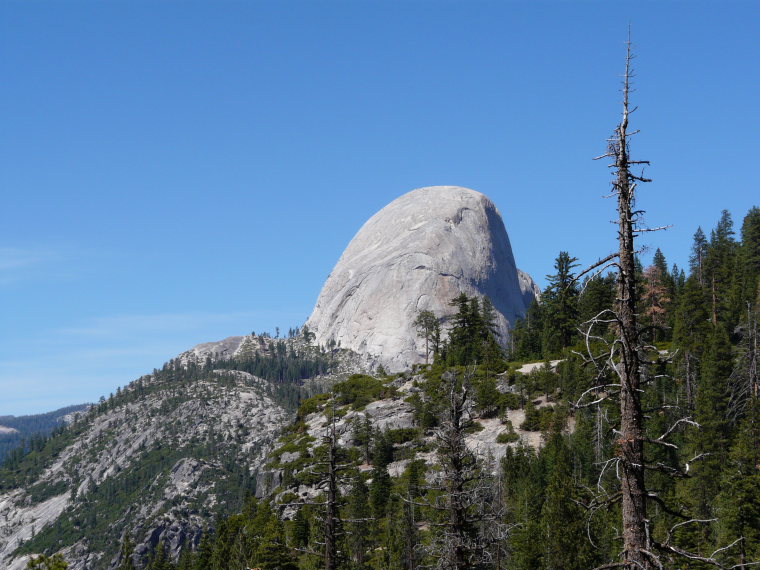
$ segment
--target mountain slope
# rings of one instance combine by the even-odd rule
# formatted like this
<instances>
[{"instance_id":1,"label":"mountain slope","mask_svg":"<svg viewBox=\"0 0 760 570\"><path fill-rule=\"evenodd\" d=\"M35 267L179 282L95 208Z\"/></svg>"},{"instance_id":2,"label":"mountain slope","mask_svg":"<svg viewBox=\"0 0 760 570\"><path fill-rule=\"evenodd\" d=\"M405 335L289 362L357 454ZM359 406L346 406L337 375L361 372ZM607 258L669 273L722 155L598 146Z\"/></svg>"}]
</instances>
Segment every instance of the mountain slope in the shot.
<instances>
[{"instance_id":1,"label":"mountain slope","mask_svg":"<svg viewBox=\"0 0 760 570\"><path fill-rule=\"evenodd\" d=\"M20 554L64 549L73 570L111 568L122 536L126 531L137 537L136 562L161 540L176 553L183 544L196 544L203 528L213 524L214 516L238 510L246 494L255 492L256 476L282 426L289 422L305 381L328 384L341 375L340 367L352 365L344 353L328 354L297 339L278 340L254 336L241 338L237 344L251 350L234 358L221 358L218 348L230 340L188 351L152 374L140 378L108 400L96 405L59 435L51 439L42 450L32 452L11 468L0 469L0 566L8 565ZM273 378L268 381L251 371Z\"/></svg>"},{"instance_id":2,"label":"mountain slope","mask_svg":"<svg viewBox=\"0 0 760 570\"><path fill-rule=\"evenodd\" d=\"M64 425L70 421L75 413L88 409L88 403L61 408L47 413L21 416L0 416L0 466L10 451L21 446L22 441L27 441L27 446L34 445L39 446L55 429Z\"/></svg>"}]
</instances>

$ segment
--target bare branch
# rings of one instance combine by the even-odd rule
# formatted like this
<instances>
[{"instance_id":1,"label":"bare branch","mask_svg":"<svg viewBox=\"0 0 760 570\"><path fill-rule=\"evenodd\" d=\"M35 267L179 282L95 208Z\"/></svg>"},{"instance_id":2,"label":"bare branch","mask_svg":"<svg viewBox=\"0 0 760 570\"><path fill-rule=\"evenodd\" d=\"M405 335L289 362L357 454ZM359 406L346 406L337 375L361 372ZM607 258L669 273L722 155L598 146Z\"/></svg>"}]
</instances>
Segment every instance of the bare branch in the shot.
<instances>
[{"instance_id":1,"label":"bare branch","mask_svg":"<svg viewBox=\"0 0 760 570\"><path fill-rule=\"evenodd\" d=\"M580 278L596 268L607 263L613 259L619 258L620 253L613 253L602 259L593 264L582 271L574 277L573 282L577 282Z\"/></svg>"}]
</instances>

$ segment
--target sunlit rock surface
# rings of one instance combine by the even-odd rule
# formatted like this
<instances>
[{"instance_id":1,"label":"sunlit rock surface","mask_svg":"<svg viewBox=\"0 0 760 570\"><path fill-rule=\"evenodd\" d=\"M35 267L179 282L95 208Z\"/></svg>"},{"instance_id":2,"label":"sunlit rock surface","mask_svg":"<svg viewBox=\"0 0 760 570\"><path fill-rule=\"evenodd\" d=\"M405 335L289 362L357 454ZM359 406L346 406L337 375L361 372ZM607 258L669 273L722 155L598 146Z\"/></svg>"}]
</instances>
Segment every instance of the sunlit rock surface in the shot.
<instances>
[{"instance_id":1,"label":"sunlit rock surface","mask_svg":"<svg viewBox=\"0 0 760 570\"><path fill-rule=\"evenodd\" d=\"M412 364L424 361L425 345L412 324L420 310L429 310L443 319L451 314L450 301L462 292L470 296L489 297L498 312L498 326L503 344L508 341L510 327L524 314L538 290L530 277L517 269L506 230L499 212L487 196L473 190L454 186L438 186L417 189L396 199L367 221L348 246L324 285L307 325L320 344L335 343L369 357L390 371L400 371Z\"/></svg>"}]
</instances>

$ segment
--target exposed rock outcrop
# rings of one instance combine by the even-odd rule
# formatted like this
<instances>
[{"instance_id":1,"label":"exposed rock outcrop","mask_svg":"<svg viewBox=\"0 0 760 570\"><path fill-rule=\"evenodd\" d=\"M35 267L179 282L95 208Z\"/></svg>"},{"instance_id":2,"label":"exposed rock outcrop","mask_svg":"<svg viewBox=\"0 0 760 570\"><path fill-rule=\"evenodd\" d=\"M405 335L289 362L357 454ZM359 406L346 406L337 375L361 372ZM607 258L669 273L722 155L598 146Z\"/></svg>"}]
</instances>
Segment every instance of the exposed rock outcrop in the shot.
<instances>
[{"instance_id":1,"label":"exposed rock outcrop","mask_svg":"<svg viewBox=\"0 0 760 570\"><path fill-rule=\"evenodd\" d=\"M508 236L500 214L492 202L481 193L461 187L439 186L417 189L398 198L368 220L350 243L327 280L307 325L321 345L333 342L358 353L374 357L390 371L400 371L412 364L424 361L424 341L417 335L413 323L419 311L428 309L442 319L451 314L450 301L459 294L490 298L497 311L498 326L503 343L507 342L510 328L518 317L524 314L538 290L530 277L516 268Z\"/></svg>"}]
</instances>

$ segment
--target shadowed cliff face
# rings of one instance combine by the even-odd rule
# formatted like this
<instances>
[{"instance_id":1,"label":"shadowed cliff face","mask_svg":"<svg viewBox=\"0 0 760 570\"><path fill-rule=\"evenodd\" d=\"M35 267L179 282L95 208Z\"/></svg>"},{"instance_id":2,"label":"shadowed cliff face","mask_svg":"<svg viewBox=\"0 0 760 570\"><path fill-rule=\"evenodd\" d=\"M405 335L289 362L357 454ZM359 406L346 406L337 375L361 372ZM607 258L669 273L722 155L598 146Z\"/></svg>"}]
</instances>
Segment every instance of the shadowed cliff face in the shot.
<instances>
[{"instance_id":1,"label":"shadowed cliff face","mask_svg":"<svg viewBox=\"0 0 760 570\"><path fill-rule=\"evenodd\" d=\"M507 343L510 327L526 310L535 293L532 280L519 277L508 236L498 210L486 196L470 189L448 186L419 188L395 200L367 221L348 246L325 283L307 326L314 332L318 343L339 342L340 346L373 357L391 371L399 371L414 363L424 361L424 342L419 338L412 323L420 310L430 310L441 318L451 314L450 301L459 294L490 298L498 312L498 323L502 341Z\"/></svg>"}]
</instances>

